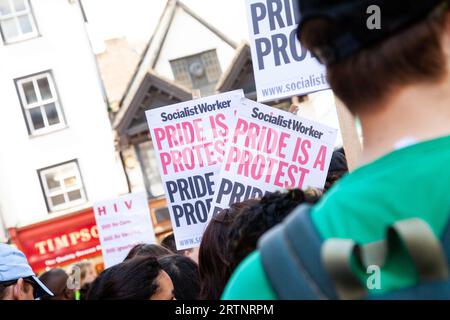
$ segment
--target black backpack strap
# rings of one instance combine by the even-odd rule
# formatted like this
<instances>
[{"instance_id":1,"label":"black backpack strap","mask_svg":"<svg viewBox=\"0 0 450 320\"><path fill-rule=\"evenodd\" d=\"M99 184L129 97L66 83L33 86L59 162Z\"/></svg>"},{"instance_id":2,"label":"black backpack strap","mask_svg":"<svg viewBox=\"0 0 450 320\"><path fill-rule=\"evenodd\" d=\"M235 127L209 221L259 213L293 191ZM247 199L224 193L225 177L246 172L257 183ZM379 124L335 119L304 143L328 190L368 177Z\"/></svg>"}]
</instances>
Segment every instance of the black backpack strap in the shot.
<instances>
[{"instance_id":1,"label":"black backpack strap","mask_svg":"<svg viewBox=\"0 0 450 320\"><path fill-rule=\"evenodd\" d=\"M322 240L318 234L310 218L310 206L302 205L296 209L285 219L283 223L275 227L265 234L260 240L258 244L264 269L279 299L289 300L296 299L314 300L319 299L336 299L337 297L332 283L322 264L321 257L321 250Z\"/></svg>"}]
</instances>

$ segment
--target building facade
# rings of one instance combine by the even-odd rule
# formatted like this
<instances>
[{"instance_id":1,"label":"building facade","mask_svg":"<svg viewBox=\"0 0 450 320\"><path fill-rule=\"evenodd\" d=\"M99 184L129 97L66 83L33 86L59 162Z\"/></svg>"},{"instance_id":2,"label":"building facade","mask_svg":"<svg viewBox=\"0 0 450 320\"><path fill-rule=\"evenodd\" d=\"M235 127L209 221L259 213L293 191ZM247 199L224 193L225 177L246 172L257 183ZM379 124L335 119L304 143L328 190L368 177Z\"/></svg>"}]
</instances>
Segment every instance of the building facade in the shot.
<instances>
[{"instance_id":1,"label":"building facade","mask_svg":"<svg viewBox=\"0 0 450 320\"><path fill-rule=\"evenodd\" d=\"M86 22L80 2L72 0L0 0L0 80L2 115L0 119L0 142L2 149L0 156L0 225L14 233L22 228L85 211L91 207L93 202L110 198L128 192L125 178L119 157L114 147L114 139L107 109L107 103L86 29Z\"/></svg>"},{"instance_id":2,"label":"building facade","mask_svg":"<svg viewBox=\"0 0 450 320\"><path fill-rule=\"evenodd\" d=\"M122 98L118 112L114 116L114 127L116 131L117 147L124 159L125 168L131 191L146 190L151 202L156 200L159 206L155 208L157 215L156 220L161 223L169 220L169 212L165 205L164 191L145 115L146 110L190 100L196 96L206 96L242 88L248 99L256 99L256 91L250 49L246 41L241 39L232 39L227 36L227 30L220 30L181 1L175 0L168 0L154 33ZM293 99L286 99L279 101L273 101L269 105L288 110L292 103Z\"/></svg>"}]
</instances>

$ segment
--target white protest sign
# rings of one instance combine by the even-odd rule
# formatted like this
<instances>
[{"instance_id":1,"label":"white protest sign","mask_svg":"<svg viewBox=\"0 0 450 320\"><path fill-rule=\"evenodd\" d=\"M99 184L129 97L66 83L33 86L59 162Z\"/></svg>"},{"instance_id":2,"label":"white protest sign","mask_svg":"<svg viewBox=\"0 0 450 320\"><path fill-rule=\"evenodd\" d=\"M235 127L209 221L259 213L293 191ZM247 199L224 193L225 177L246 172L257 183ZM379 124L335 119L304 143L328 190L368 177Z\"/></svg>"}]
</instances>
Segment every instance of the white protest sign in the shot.
<instances>
[{"instance_id":1,"label":"white protest sign","mask_svg":"<svg viewBox=\"0 0 450 320\"><path fill-rule=\"evenodd\" d=\"M279 190L296 188L305 189L309 187L323 188L326 178L338 130L297 116L244 98L243 104L247 107L240 108L237 113L234 129L230 133L229 142L226 150L225 161L222 165L219 178L216 182L216 190L210 214L214 215L222 209L227 208L232 204L252 198L258 198L269 192Z\"/></svg>"},{"instance_id":2,"label":"white protest sign","mask_svg":"<svg viewBox=\"0 0 450 320\"><path fill-rule=\"evenodd\" d=\"M106 268L110 267L123 261L128 253L136 244L143 243L151 244L156 242L153 227L151 220L146 193L142 192L143 193L129 194L113 199L98 202L94 204L95 219L97 224L104 262Z\"/></svg>"},{"instance_id":3,"label":"white protest sign","mask_svg":"<svg viewBox=\"0 0 450 320\"><path fill-rule=\"evenodd\" d=\"M215 188L215 182L222 163L230 127L234 120L235 110L240 107L244 94L242 90L235 91L207 97L147 111L146 115L153 143L170 213L177 249L180 250L199 246L201 238L209 218L210 207Z\"/></svg>"},{"instance_id":4,"label":"white protest sign","mask_svg":"<svg viewBox=\"0 0 450 320\"><path fill-rule=\"evenodd\" d=\"M325 68L305 49L301 45L297 38L296 30L299 20L298 0L247 0L247 10L251 51L257 92L258 101L262 102L302 95L330 88L326 79Z\"/></svg>"}]
</instances>

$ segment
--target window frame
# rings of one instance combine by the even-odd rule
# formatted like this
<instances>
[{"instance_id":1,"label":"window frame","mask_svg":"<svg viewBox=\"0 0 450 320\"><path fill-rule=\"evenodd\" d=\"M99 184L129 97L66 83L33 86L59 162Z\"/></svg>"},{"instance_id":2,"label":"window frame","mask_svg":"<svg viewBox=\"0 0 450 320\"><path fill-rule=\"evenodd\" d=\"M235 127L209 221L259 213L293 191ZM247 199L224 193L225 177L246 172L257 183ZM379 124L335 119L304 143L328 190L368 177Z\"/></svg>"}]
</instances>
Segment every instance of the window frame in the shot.
<instances>
[{"instance_id":1,"label":"window frame","mask_svg":"<svg viewBox=\"0 0 450 320\"><path fill-rule=\"evenodd\" d=\"M88 199L84 182L77 158L68 161L43 168L37 170L38 175L48 212L52 213L61 211L80 206L88 202ZM47 183L46 176L49 173L59 174L66 166L73 166L75 170L74 174L70 174L69 176L63 176L58 180L60 184L60 191L50 191ZM64 195L64 203L55 206L52 204L51 197L55 196L58 195ZM72 177L75 176L77 180L77 184L70 187L66 187L63 182L66 178ZM80 190L81 198L73 201L68 198L68 193L76 190Z\"/></svg>"},{"instance_id":2,"label":"window frame","mask_svg":"<svg viewBox=\"0 0 450 320\"><path fill-rule=\"evenodd\" d=\"M19 11L15 11L14 5L12 0L6 0L12 10L10 13L4 15L0 15L0 22L10 19L14 19L16 26L17 30L20 31L20 35L7 40L2 27L0 23L0 33L4 44L11 44L23 41L34 38L39 37L39 32L36 21L30 1L31 0L24 0L25 10ZM28 14L32 31L27 33L23 33L18 19L19 16L23 16Z\"/></svg>"},{"instance_id":3,"label":"window frame","mask_svg":"<svg viewBox=\"0 0 450 320\"><path fill-rule=\"evenodd\" d=\"M55 83L53 74L50 70L45 71L29 75L15 79L15 83L22 109L23 114L27 125L28 132L30 136L37 136L62 129L67 126L62 106L61 106L59 94ZM44 106L53 102L58 116L59 124L49 125L47 115L44 109ZM44 124L44 127L36 130L31 117L30 110L39 107ZM46 77L52 97L50 99L42 100L40 89L38 85L38 80L43 79ZM32 82L35 95L38 101L28 104L23 86L22 84Z\"/></svg>"},{"instance_id":4,"label":"window frame","mask_svg":"<svg viewBox=\"0 0 450 320\"><path fill-rule=\"evenodd\" d=\"M142 154L141 145L148 143L150 148L154 152L156 152L154 148L153 141L151 140L146 140L134 145L134 147L137 158L144 182L147 194L150 199L155 199L164 196L164 185L157 163L156 166L156 173L158 174L161 185L161 194L154 194L152 191L152 183L146 173L146 168L151 169L149 163L143 159L144 155Z\"/></svg>"},{"instance_id":5,"label":"window frame","mask_svg":"<svg viewBox=\"0 0 450 320\"><path fill-rule=\"evenodd\" d=\"M183 85L190 89L200 89L205 95L212 94L213 91L223 73L217 49L214 48L186 56L170 60L169 61L171 68L174 81ZM193 64L196 60L204 67L204 76L201 81L193 76L188 67ZM205 81L208 83L200 83Z\"/></svg>"}]
</instances>

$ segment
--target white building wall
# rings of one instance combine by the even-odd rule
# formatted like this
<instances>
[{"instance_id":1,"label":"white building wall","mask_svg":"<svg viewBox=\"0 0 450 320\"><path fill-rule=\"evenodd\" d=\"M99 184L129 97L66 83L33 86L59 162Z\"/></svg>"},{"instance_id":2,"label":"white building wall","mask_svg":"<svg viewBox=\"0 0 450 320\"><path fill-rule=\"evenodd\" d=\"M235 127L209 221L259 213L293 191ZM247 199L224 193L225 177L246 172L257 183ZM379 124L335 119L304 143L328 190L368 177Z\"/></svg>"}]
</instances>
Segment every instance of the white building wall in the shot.
<instances>
[{"instance_id":1,"label":"white building wall","mask_svg":"<svg viewBox=\"0 0 450 320\"><path fill-rule=\"evenodd\" d=\"M40 37L13 44L0 44L0 109L2 113L0 117L0 201L6 227L21 226L82 209L95 201L116 196L127 191L125 181L114 149L112 132L96 69L95 62L84 27L84 23L76 1L46 0L35 0L31 2ZM14 79L51 69L67 125L64 129L44 135L33 137L29 136L14 83ZM77 158L89 202L83 206L60 212L48 214L37 171L42 168L58 164Z\"/></svg>"},{"instance_id":2,"label":"white building wall","mask_svg":"<svg viewBox=\"0 0 450 320\"><path fill-rule=\"evenodd\" d=\"M159 74L170 79L174 79L170 63L171 60L199 53L207 50L216 49L222 71L225 71L228 67L235 54L235 50L228 44L180 8L177 8L177 10L166 38L157 63L154 70Z\"/></svg>"}]
</instances>

